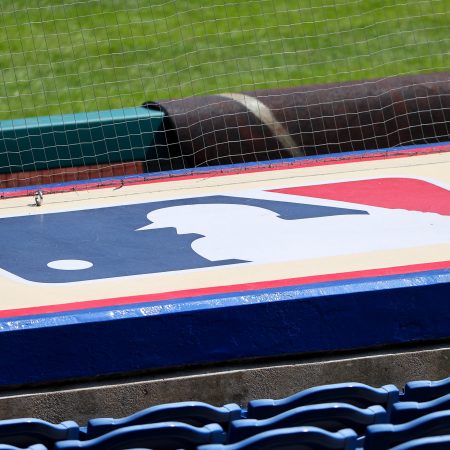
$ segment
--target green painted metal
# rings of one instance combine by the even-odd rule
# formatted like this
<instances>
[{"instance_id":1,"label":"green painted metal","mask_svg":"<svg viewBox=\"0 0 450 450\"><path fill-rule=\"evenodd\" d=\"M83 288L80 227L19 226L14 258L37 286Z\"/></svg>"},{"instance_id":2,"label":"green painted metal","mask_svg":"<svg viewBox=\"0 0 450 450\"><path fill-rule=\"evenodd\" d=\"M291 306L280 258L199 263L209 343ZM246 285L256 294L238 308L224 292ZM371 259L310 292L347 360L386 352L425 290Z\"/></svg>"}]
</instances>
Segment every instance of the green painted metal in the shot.
<instances>
[{"instance_id":1,"label":"green painted metal","mask_svg":"<svg viewBox=\"0 0 450 450\"><path fill-rule=\"evenodd\" d=\"M132 161L144 161L147 150L154 144L154 133L161 125L164 113L142 107L134 107L121 109L93 112L0 121L0 173L26 171Z\"/></svg>"}]
</instances>

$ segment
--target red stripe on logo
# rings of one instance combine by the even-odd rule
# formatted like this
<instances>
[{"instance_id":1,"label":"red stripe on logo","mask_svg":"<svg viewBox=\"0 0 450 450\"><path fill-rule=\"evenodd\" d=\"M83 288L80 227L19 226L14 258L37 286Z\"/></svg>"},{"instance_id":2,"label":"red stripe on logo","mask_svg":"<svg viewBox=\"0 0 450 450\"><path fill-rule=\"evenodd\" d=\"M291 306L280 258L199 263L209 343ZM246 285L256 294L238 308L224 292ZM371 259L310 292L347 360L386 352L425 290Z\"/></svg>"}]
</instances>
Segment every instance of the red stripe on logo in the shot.
<instances>
[{"instance_id":1,"label":"red stripe on logo","mask_svg":"<svg viewBox=\"0 0 450 450\"><path fill-rule=\"evenodd\" d=\"M423 180L406 178L381 178L375 179L334 183L271 190L271 192L341 201L385 208L437 213L443 215L450 215L450 191Z\"/></svg>"}]
</instances>

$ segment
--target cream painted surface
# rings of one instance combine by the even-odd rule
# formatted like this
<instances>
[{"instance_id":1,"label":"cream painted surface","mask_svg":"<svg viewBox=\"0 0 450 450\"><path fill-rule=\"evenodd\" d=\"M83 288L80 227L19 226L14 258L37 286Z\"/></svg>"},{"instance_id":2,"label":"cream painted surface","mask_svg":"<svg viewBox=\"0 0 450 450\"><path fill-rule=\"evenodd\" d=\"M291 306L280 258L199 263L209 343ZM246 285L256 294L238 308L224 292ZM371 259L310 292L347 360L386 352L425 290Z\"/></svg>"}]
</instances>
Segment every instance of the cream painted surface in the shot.
<instances>
[{"instance_id":1,"label":"cream painted surface","mask_svg":"<svg viewBox=\"0 0 450 450\"><path fill-rule=\"evenodd\" d=\"M450 244L444 244L393 251L373 252L354 255L264 264L249 263L185 271L65 284L46 284L27 282L0 270L0 309L4 310L155 293L294 278L450 260ZM192 196L218 194L252 196L252 191L337 181L384 177L411 177L425 179L443 187L450 186L450 153L437 154L313 167L309 167L203 178L127 186L117 189L105 189L46 195L42 207L29 206L34 203L32 197L0 200L0 218L21 215L47 213L79 209L105 207L120 204L137 203Z\"/></svg>"},{"instance_id":2,"label":"cream painted surface","mask_svg":"<svg viewBox=\"0 0 450 450\"><path fill-rule=\"evenodd\" d=\"M105 188L48 195L44 196L44 204L41 208L34 207L34 196L0 200L0 217L12 215L37 214L47 212L97 207L131 203L136 203L200 195L225 194L248 189L266 189L331 182L342 180L352 180L371 177L415 177L422 178L445 185L450 185L450 152L435 154L370 161L364 161L323 166L294 168L252 173L241 173L234 175L219 175L210 177L149 183L130 186L125 185L120 188Z\"/></svg>"}]
</instances>

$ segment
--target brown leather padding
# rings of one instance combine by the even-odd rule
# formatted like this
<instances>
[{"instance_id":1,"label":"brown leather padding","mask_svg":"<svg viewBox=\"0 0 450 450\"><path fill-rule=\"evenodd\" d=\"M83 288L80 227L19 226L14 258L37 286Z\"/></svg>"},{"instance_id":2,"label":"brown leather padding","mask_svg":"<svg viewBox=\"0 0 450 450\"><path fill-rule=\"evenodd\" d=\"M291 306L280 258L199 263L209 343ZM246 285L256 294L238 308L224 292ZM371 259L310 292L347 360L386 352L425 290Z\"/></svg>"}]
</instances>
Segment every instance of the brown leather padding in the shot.
<instances>
[{"instance_id":1,"label":"brown leather padding","mask_svg":"<svg viewBox=\"0 0 450 450\"><path fill-rule=\"evenodd\" d=\"M379 149L403 145L418 144L450 140L450 72L394 77L372 80L244 92L244 94L254 97L270 108L277 121L288 131L302 153L309 155L315 155L360 150ZM219 95L213 95L155 102L146 102L145 106L162 109L167 115L160 139L162 148L164 144L175 168L235 163L281 158L291 156L271 134L270 130L240 103Z\"/></svg>"},{"instance_id":2,"label":"brown leather padding","mask_svg":"<svg viewBox=\"0 0 450 450\"><path fill-rule=\"evenodd\" d=\"M289 134L297 146L300 154L316 155L361 150L381 149L405 145L450 141L450 72L436 73L361 81L244 92L243 94L256 98L270 109L275 118ZM156 133L155 146L148 149L146 161L47 170L6 174L0 174L0 188L46 184L185 168L286 158L292 155L260 120L242 104L228 97L213 95L144 103L145 107L161 109L166 114L161 127Z\"/></svg>"}]
</instances>

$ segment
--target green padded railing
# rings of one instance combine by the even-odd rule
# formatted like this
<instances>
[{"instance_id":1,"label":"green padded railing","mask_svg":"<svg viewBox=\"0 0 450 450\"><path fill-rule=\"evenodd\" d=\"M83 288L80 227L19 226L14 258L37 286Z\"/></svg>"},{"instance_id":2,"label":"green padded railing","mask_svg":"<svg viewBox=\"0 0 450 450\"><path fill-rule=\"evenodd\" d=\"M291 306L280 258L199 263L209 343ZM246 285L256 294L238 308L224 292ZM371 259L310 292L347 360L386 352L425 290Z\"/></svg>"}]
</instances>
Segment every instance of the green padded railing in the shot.
<instances>
[{"instance_id":1,"label":"green padded railing","mask_svg":"<svg viewBox=\"0 0 450 450\"><path fill-rule=\"evenodd\" d=\"M113 110L0 121L0 173L6 173L80 166L145 160L146 151L154 142L154 133L161 125L164 116L163 112L142 107L133 107Z\"/></svg>"}]
</instances>

